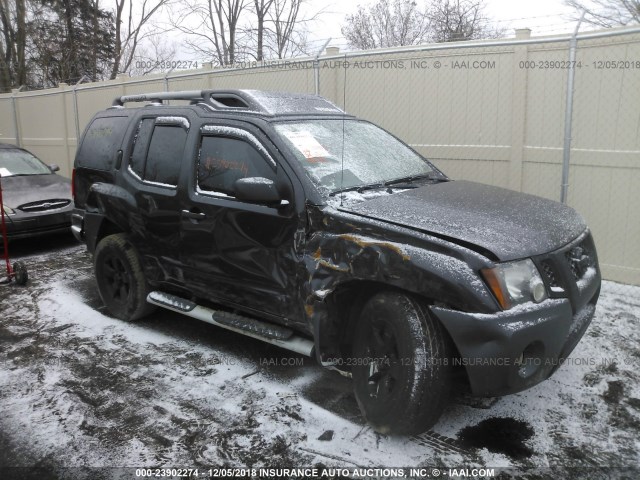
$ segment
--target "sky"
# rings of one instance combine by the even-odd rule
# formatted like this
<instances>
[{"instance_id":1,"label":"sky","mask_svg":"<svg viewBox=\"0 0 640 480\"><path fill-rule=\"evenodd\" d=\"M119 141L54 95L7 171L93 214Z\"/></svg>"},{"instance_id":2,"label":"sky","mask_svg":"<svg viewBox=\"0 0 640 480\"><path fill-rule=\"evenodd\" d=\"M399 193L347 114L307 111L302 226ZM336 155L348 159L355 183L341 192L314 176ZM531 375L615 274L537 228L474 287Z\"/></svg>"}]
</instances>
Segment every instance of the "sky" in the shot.
<instances>
[{"instance_id":1,"label":"sky","mask_svg":"<svg viewBox=\"0 0 640 480\"><path fill-rule=\"evenodd\" d=\"M513 29L518 28L530 28L533 36L567 33L573 31L575 27L575 21L571 20L573 10L564 5L563 0L536 0L532 1L518 0L485 0L486 14L501 26L506 28L509 36L513 36ZM310 2L307 12L314 13L323 8L324 12L320 18L311 28L309 36L310 43L320 48L328 37L332 37L331 46L337 46L344 50L348 47L341 31L341 26L344 22L346 15L354 13L359 5L371 5L377 0L315 0ZM587 30L588 26L583 26L581 30Z\"/></svg>"}]
</instances>

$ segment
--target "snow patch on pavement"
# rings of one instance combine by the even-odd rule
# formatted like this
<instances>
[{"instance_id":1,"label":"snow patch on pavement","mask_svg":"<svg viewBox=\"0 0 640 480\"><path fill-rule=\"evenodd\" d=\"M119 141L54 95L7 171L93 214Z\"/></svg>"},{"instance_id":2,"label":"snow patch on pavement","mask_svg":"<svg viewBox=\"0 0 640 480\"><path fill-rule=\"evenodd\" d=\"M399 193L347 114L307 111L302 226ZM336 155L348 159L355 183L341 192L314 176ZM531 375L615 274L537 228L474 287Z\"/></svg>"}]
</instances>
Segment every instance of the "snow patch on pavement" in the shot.
<instances>
[{"instance_id":1,"label":"snow patch on pavement","mask_svg":"<svg viewBox=\"0 0 640 480\"><path fill-rule=\"evenodd\" d=\"M626 467L640 465L640 329L640 288L605 282L593 323L568 360L550 379L527 391L493 400L474 399L458 393L432 432L415 438L384 436L373 432L360 415L347 378L320 368L315 362L277 348L161 309L145 320L133 325L104 315L92 275L89 256L78 248L30 259L40 274L25 288L13 286L0 289L0 429L29 460L54 466L280 466L323 465L349 468L384 466L456 466L506 468L554 467L570 475L574 466ZM532 457L518 460L486 448L468 449L457 444L460 431L491 418L509 418L526 422L535 432L525 445L533 451ZM28 460L2 458L4 464L15 465ZM330 440L319 440L326 430L335 432ZM295 366L281 365L291 358L302 360Z\"/></svg>"}]
</instances>

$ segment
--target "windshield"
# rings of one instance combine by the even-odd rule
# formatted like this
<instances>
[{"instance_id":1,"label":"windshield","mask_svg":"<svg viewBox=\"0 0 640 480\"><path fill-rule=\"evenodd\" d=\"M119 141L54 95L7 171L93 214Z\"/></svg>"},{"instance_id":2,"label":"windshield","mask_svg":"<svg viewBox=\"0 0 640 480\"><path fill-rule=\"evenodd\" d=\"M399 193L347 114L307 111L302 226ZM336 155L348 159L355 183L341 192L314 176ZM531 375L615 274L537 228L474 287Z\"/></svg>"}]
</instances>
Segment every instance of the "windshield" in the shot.
<instances>
[{"instance_id":1,"label":"windshield","mask_svg":"<svg viewBox=\"0 0 640 480\"><path fill-rule=\"evenodd\" d=\"M28 152L18 149L0 149L0 175L3 177L29 175L52 174L51 170L42 162L37 158Z\"/></svg>"},{"instance_id":2,"label":"windshield","mask_svg":"<svg viewBox=\"0 0 640 480\"><path fill-rule=\"evenodd\" d=\"M366 121L333 119L276 124L275 128L282 136L315 183L330 192L366 185L381 183L405 177L427 175L436 170L426 160L394 137L380 128ZM343 124L344 126L344 173L342 169L343 144Z\"/></svg>"}]
</instances>

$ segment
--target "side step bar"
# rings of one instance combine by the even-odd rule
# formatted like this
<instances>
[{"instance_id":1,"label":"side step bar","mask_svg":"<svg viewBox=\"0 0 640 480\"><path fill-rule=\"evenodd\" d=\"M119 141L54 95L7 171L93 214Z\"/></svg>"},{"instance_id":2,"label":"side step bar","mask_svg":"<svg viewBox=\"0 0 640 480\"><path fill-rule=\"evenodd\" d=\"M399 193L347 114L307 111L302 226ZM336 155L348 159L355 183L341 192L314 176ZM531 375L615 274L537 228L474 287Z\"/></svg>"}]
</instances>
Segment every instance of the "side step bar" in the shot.
<instances>
[{"instance_id":1,"label":"side step bar","mask_svg":"<svg viewBox=\"0 0 640 480\"><path fill-rule=\"evenodd\" d=\"M147 298L147 302L178 313L254 338L309 357L313 356L314 343L308 339L294 335L293 331L287 328L227 312L214 310L197 304L177 296L158 291L152 291Z\"/></svg>"}]
</instances>

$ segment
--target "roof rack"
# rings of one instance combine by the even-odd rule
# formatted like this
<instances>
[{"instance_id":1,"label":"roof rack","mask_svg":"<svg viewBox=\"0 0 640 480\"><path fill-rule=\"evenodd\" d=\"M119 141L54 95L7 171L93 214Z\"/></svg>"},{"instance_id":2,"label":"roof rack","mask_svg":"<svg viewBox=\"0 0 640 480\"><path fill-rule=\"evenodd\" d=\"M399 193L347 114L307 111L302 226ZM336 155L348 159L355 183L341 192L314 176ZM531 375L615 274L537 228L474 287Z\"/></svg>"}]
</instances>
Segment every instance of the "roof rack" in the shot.
<instances>
[{"instance_id":1,"label":"roof rack","mask_svg":"<svg viewBox=\"0 0 640 480\"><path fill-rule=\"evenodd\" d=\"M118 96L113 102L113 106L122 106L126 103L131 102L148 102L160 104L167 100L184 100L188 101L192 104L204 103L216 109L234 109L253 110L264 113L268 113L261 105L254 101L252 97L248 95L243 95L244 91L195 90L191 91L163 92Z\"/></svg>"},{"instance_id":2,"label":"roof rack","mask_svg":"<svg viewBox=\"0 0 640 480\"><path fill-rule=\"evenodd\" d=\"M254 113L266 115L306 113L321 114L345 114L342 110L324 98L314 95L301 93L271 92L252 90L194 90L190 91L164 92L128 95L115 98L112 105L116 107L120 107L129 102L149 102L161 105L166 100L185 100L193 104L204 104L215 110Z\"/></svg>"},{"instance_id":3,"label":"roof rack","mask_svg":"<svg viewBox=\"0 0 640 480\"><path fill-rule=\"evenodd\" d=\"M193 102L202 101L202 92L194 90L195 91L166 92L149 93L145 94L124 95L115 98L112 105L115 106L122 106L126 103L131 102L144 102L148 101L154 103L161 103L165 100L188 100Z\"/></svg>"}]
</instances>

